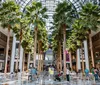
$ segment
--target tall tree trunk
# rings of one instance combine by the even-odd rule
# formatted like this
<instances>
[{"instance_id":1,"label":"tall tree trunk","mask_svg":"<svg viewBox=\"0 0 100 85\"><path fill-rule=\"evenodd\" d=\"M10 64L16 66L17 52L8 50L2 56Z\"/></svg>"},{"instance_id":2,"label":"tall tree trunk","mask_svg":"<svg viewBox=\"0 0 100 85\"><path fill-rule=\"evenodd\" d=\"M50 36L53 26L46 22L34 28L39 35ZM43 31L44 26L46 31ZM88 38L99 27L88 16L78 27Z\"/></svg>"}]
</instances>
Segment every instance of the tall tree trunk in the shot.
<instances>
[{"instance_id":1,"label":"tall tree trunk","mask_svg":"<svg viewBox=\"0 0 100 85\"><path fill-rule=\"evenodd\" d=\"M30 52L28 55L28 60L27 69L29 69L30 63Z\"/></svg>"},{"instance_id":2,"label":"tall tree trunk","mask_svg":"<svg viewBox=\"0 0 100 85\"><path fill-rule=\"evenodd\" d=\"M60 71L59 68L59 57L56 62L57 69L58 73Z\"/></svg>"},{"instance_id":3,"label":"tall tree trunk","mask_svg":"<svg viewBox=\"0 0 100 85\"><path fill-rule=\"evenodd\" d=\"M79 69L78 68L78 64L79 66L78 62L80 62L78 56L78 50L77 48L76 55L76 69L77 73Z\"/></svg>"},{"instance_id":4,"label":"tall tree trunk","mask_svg":"<svg viewBox=\"0 0 100 85\"><path fill-rule=\"evenodd\" d=\"M8 57L9 47L10 35L10 27L8 27L8 33L7 40L6 53L5 66L5 75L7 72L7 67Z\"/></svg>"},{"instance_id":5,"label":"tall tree trunk","mask_svg":"<svg viewBox=\"0 0 100 85\"><path fill-rule=\"evenodd\" d=\"M40 50L39 41L38 44L38 70L40 73Z\"/></svg>"},{"instance_id":6,"label":"tall tree trunk","mask_svg":"<svg viewBox=\"0 0 100 85\"><path fill-rule=\"evenodd\" d=\"M70 66L72 72L72 59L71 52L69 52L70 62Z\"/></svg>"},{"instance_id":7,"label":"tall tree trunk","mask_svg":"<svg viewBox=\"0 0 100 85\"><path fill-rule=\"evenodd\" d=\"M42 62L41 69L43 73L43 69L44 61L44 56L42 52Z\"/></svg>"},{"instance_id":8,"label":"tall tree trunk","mask_svg":"<svg viewBox=\"0 0 100 85\"><path fill-rule=\"evenodd\" d=\"M59 47L60 44L58 42L58 46L57 55L57 63L58 73L60 70L60 45Z\"/></svg>"},{"instance_id":9,"label":"tall tree trunk","mask_svg":"<svg viewBox=\"0 0 100 85\"><path fill-rule=\"evenodd\" d=\"M35 34L34 47L34 59L33 57L34 61L33 59L34 63L34 67L36 67L36 56L37 44L37 28L35 28Z\"/></svg>"},{"instance_id":10,"label":"tall tree trunk","mask_svg":"<svg viewBox=\"0 0 100 85\"><path fill-rule=\"evenodd\" d=\"M59 52L60 56L59 54L60 58L60 71L62 71L62 59L61 48L61 42L59 42Z\"/></svg>"},{"instance_id":11,"label":"tall tree trunk","mask_svg":"<svg viewBox=\"0 0 100 85\"><path fill-rule=\"evenodd\" d=\"M83 51L83 47L81 45L81 51L82 63L82 72L84 75L84 60Z\"/></svg>"},{"instance_id":12,"label":"tall tree trunk","mask_svg":"<svg viewBox=\"0 0 100 85\"><path fill-rule=\"evenodd\" d=\"M56 60L55 58L56 62L55 60L56 64L57 70L59 73L59 69L58 60L57 56L58 56L56 53Z\"/></svg>"},{"instance_id":13,"label":"tall tree trunk","mask_svg":"<svg viewBox=\"0 0 100 85\"><path fill-rule=\"evenodd\" d=\"M42 53L42 42L41 41L39 42L40 46L40 72L42 72L42 56L43 58Z\"/></svg>"},{"instance_id":14,"label":"tall tree trunk","mask_svg":"<svg viewBox=\"0 0 100 85\"><path fill-rule=\"evenodd\" d=\"M25 66L25 53L24 51L23 62L23 67L22 65L23 69L23 73L24 72Z\"/></svg>"},{"instance_id":15,"label":"tall tree trunk","mask_svg":"<svg viewBox=\"0 0 100 85\"><path fill-rule=\"evenodd\" d=\"M66 75L66 26L64 24L63 35L63 39L64 37L63 42L63 55L64 67L64 75Z\"/></svg>"},{"instance_id":16,"label":"tall tree trunk","mask_svg":"<svg viewBox=\"0 0 100 85\"><path fill-rule=\"evenodd\" d=\"M59 66L60 66L59 61L60 63L60 54L59 49L61 48L58 48L57 53L56 59L57 71L59 72L60 71ZM59 43L58 42L58 44L59 44ZM59 47L60 47L60 46L59 45Z\"/></svg>"},{"instance_id":17,"label":"tall tree trunk","mask_svg":"<svg viewBox=\"0 0 100 85\"><path fill-rule=\"evenodd\" d=\"M92 65L94 68L94 61L93 50L92 43L91 32L89 34L89 39L90 49L92 61Z\"/></svg>"},{"instance_id":18,"label":"tall tree trunk","mask_svg":"<svg viewBox=\"0 0 100 85\"><path fill-rule=\"evenodd\" d=\"M40 46L40 72L42 72L42 46L41 41L39 42Z\"/></svg>"}]
</instances>

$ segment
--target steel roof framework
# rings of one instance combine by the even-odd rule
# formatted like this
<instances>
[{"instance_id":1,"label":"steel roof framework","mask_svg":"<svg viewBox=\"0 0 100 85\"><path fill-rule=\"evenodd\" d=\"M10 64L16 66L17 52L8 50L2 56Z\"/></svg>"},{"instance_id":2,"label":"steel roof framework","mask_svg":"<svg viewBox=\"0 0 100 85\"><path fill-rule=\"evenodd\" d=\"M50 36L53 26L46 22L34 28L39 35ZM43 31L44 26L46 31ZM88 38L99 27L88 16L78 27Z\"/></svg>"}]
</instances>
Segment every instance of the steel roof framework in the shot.
<instances>
[{"instance_id":1,"label":"steel roof framework","mask_svg":"<svg viewBox=\"0 0 100 85\"><path fill-rule=\"evenodd\" d=\"M62 1L62 0L35 0L40 2L41 2L43 6L47 8L49 10L47 11L48 19L46 21L46 26L49 33L51 31L49 30L52 25L51 23L53 20L53 18L52 17L55 11L55 9L58 3ZM83 4L85 4L87 2L92 2L92 3L100 5L100 0L66 0L72 3L74 8L75 8L77 12L78 11L82 8L81 7L80 3ZM34 0L15 0L17 4L19 4L21 7L21 11L23 11L24 13L25 9L26 6L31 4L33 2L31 1L36 1ZM1 0L2 2L7 0Z\"/></svg>"}]
</instances>

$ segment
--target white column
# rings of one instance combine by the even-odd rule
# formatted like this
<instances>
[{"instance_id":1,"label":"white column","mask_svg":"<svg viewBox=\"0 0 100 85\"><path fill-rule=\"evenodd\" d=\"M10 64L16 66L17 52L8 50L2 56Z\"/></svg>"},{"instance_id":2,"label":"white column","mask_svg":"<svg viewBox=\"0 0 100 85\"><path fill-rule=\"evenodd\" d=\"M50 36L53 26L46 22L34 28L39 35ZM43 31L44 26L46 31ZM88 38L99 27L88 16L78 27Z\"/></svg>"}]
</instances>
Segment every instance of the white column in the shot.
<instances>
[{"instance_id":1,"label":"white column","mask_svg":"<svg viewBox=\"0 0 100 85\"><path fill-rule=\"evenodd\" d=\"M20 72L22 72L22 68L23 58L23 49L21 45L20 51L20 55L19 66Z\"/></svg>"},{"instance_id":2,"label":"white column","mask_svg":"<svg viewBox=\"0 0 100 85\"><path fill-rule=\"evenodd\" d=\"M84 40L83 44L84 42L84 54L85 58L86 68L89 69L89 62L88 53L87 40Z\"/></svg>"},{"instance_id":3,"label":"white column","mask_svg":"<svg viewBox=\"0 0 100 85\"><path fill-rule=\"evenodd\" d=\"M30 60L30 52L28 55L28 62L27 67L29 70Z\"/></svg>"},{"instance_id":4,"label":"white column","mask_svg":"<svg viewBox=\"0 0 100 85\"><path fill-rule=\"evenodd\" d=\"M14 66L15 54L16 42L16 38L14 33L13 37L13 41L12 48L11 60L10 71L11 72L15 71L14 70Z\"/></svg>"},{"instance_id":5,"label":"white column","mask_svg":"<svg viewBox=\"0 0 100 85\"><path fill-rule=\"evenodd\" d=\"M80 60L80 49L77 49L77 66L78 70L81 69Z\"/></svg>"}]
</instances>

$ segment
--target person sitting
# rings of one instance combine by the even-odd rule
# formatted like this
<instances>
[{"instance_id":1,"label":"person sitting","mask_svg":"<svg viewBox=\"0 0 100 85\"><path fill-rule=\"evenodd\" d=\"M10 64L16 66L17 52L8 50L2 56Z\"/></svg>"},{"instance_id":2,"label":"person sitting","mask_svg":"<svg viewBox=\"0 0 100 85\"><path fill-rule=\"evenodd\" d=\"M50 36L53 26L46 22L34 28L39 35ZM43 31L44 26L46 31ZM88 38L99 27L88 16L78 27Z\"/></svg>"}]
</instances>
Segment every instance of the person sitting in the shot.
<instances>
[{"instance_id":1,"label":"person sitting","mask_svg":"<svg viewBox=\"0 0 100 85\"><path fill-rule=\"evenodd\" d=\"M56 75L55 76L55 82L56 80L61 81L63 73L61 72L60 72Z\"/></svg>"}]
</instances>

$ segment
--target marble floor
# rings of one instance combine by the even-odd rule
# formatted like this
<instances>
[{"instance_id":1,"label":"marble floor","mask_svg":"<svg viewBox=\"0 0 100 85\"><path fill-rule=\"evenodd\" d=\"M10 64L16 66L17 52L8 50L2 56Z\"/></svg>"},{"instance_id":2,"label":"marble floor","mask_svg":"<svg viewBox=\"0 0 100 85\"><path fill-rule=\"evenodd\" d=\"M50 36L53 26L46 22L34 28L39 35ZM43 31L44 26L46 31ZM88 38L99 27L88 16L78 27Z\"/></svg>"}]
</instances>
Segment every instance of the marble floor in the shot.
<instances>
[{"instance_id":1,"label":"marble floor","mask_svg":"<svg viewBox=\"0 0 100 85\"><path fill-rule=\"evenodd\" d=\"M96 81L94 84L94 81L84 80L70 81L71 82L65 81L61 81L61 82L50 80L45 80L47 79L43 80L43 79L38 81L34 81L22 80L15 80L2 83L0 85L91 85L95 84L96 85L100 85L100 81Z\"/></svg>"},{"instance_id":2,"label":"marble floor","mask_svg":"<svg viewBox=\"0 0 100 85\"><path fill-rule=\"evenodd\" d=\"M72 78L71 77L70 82L66 81L66 79L61 81L62 82L56 81L55 81L51 78L49 76L45 76L41 75L33 81L29 81L28 78L28 76L24 76L23 78L13 79L14 78L10 79L6 80L7 81L0 82L0 85L100 85L100 78L98 81L92 80L88 79L90 80L83 79L83 80L76 77L76 79Z\"/></svg>"}]
</instances>

